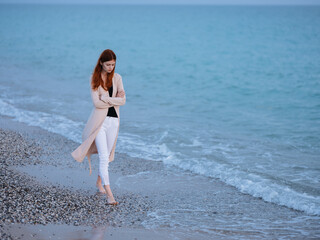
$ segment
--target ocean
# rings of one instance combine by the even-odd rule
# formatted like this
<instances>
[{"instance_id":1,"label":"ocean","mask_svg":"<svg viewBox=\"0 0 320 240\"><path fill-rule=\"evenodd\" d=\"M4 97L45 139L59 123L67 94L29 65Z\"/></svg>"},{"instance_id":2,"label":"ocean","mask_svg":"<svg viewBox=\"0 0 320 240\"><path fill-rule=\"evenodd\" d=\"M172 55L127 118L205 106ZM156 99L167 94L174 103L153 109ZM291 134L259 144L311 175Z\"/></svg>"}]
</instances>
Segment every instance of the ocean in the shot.
<instances>
[{"instance_id":1,"label":"ocean","mask_svg":"<svg viewBox=\"0 0 320 240\"><path fill-rule=\"evenodd\" d=\"M302 211L310 215L320 215L320 23L320 6L204 6L92 5L2 5L0 9L1 28L0 61L0 115L12 116L16 120L54 132L80 143L82 131L93 107L90 96L89 79L100 54L104 49L112 49L117 55L116 72L122 76L127 98L126 104L120 108L121 118L119 135L116 151L149 160L157 161L210 178L217 179L236 188L240 191L273 203Z\"/></svg>"}]
</instances>

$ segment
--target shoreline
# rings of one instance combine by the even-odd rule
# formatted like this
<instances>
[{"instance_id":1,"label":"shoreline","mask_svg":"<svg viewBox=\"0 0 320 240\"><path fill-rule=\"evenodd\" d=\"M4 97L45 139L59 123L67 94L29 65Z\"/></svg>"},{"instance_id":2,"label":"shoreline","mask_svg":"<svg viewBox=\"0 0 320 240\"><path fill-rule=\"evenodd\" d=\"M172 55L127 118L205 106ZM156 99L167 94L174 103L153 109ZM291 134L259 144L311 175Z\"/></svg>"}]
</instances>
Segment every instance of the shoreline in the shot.
<instances>
[{"instance_id":1,"label":"shoreline","mask_svg":"<svg viewBox=\"0 0 320 240\"><path fill-rule=\"evenodd\" d=\"M26 232L40 236L42 231L46 231L62 238L73 233L88 239L98 231L102 239L108 235L108 239L126 239L135 236L139 239L170 239L174 238L179 239L244 239L290 237L302 237L306 238L320 236L318 216L310 216L305 213L267 202L243 193L219 181L167 166L161 162L129 157L128 155L116 152L114 161L109 165L111 187L116 199L120 204L116 206L105 206L105 198L97 193L95 185L98 166L97 155L92 158L93 173L89 177L89 168L86 158L82 164L72 159L70 153L78 144L61 136L42 129L14 121L10 117L0 116L1 134L1 149L2 153L1 160L2 196L13 196L14 200L9 212L8 203L2 201L1 234L11 234ZM17 215L16 210L25 215L24 221ZM194 228L197 222L203 227Z\"/></svg>"}]
</instances>

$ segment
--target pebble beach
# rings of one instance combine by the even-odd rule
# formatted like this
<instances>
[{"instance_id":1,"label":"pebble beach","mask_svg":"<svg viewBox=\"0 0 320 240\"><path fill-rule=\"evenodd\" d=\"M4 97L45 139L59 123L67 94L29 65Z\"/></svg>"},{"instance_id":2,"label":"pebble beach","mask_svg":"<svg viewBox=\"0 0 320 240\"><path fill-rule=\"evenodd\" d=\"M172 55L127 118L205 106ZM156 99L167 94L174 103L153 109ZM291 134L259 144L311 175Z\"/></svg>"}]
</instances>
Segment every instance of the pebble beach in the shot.
<instances>
[{"instance_id":1,"label":"pebble beach","mask_svg":"<svg viewBox=\"0 0 320 240\"><path fill-rule=\"evenodd\" d=\"M57 227L57 231L53 231L52 236L44 235L38 235L39 239L57 236L60 231L59 226L67 225L71 227L77 226L96 227L123 227L137 228L141 227L141 222L152 207L150 199L134 194L121 192L116 188L113 192L120 204L116 206L106 205L106 198L104 194L99 194L92 183L92 191L75 189L73 186L67 187L45 181L21 172L17 171L17 167L36 166L50 166L62 168L79 168L84 170L83 174L88 175L88 164L80 164L75 161L70 161L70 152L77 144L58 135L49 133L39 128L27 126L23 124L12 122L4 117L1 121L0 138L1 181L0 206L1 210L0 219L0 239L37 239L37 228L28 236L21 226L45 226L52 223ZM130 174L123 170L120 174ZM50 231L45 228L44 233ZM83 232L90 232L85 228ZM135 169L131 168L133 174Z\"/></svg>"}]
</instances>

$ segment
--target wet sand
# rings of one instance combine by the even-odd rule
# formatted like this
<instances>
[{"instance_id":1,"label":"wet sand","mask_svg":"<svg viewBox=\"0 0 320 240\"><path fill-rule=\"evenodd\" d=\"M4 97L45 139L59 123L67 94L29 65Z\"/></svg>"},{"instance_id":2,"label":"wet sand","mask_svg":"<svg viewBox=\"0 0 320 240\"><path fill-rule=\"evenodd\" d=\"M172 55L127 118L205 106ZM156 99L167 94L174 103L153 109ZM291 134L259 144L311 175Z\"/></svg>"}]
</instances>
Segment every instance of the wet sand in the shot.
<instances>
[{"instance_id":1,"label":"wet sand","mask_svg":"<svg viewBox=\"0 0 320 240\"><path fill-rule=\"evenodd\" d=\"M2 116L0 120L1 132L1 182L2 186L1 199L1 239L11 238L32 239L224 239L302 239L311 239L320 237L320 216L310 216L305 213L267 202L240 192L236 189L217 180L201 176L153 161L132 157L116 152L115 159L109 166L111 187L116 199L120 204L116 206L108 206L104 195L97 194L95 185L98 169L98 160L95 154L92 160L93 173L90 177L87 159L81 164L72 159L70 153L78 144L57 134L51 133L37 127L31 127Z\"/></svg>"}]
</instances>

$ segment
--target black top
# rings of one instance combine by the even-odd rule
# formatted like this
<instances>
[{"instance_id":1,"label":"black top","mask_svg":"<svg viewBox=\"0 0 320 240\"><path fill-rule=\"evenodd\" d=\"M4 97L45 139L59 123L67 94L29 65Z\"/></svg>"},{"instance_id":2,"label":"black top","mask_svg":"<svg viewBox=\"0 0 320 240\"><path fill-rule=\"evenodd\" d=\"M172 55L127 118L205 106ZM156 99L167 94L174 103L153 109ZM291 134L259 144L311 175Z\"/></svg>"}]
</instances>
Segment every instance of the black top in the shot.
<instances>
[{"instance_id":1,"label":"black top","mask_svg":"<svg viewBox=\"0 0 320 240\"><path fill-rule=\"evenodd\" d=\"M114 117L118 118L118 116L116 112L114 107L109 107L108 111L107 116ZM112 97L113 90L113 86L111 86L108 91L109 92L109 96Z\"/></svg>"}]
</instances>

